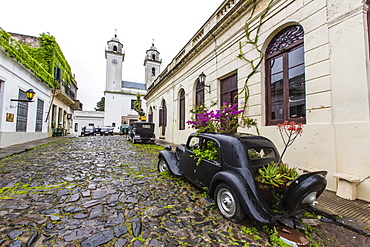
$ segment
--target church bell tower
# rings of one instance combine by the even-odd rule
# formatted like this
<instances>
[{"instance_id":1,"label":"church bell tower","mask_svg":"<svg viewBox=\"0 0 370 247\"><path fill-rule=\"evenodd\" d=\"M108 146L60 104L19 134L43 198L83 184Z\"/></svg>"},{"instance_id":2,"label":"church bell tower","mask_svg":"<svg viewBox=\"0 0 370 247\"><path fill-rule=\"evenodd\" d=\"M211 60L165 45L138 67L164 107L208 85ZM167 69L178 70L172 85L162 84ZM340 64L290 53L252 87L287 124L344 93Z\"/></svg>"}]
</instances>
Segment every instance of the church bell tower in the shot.
<instances>
[{"instance_id":1,"label":"church bell tower","mask_svg":"<svg viewBox=\"0 0 370 247\"><path fill-rule=\"evenodd\" d=\"M146 52L146 57L144 61L145 71L145 82L147 90L152 83L157 77L160 73L160 66L162 62L162 61L159 57L159 53L157 49L154 45L152 42L152 46Z\"/></svg>"},{"instance_id":2,"label":"church bell tower","mask_svg":"<svg viewBox=\"0 0 370 247\"><path fill-rule=\"evenodd\" d=\"M107 47L105 51L105 57L107 61L106 64L107 65L106 70L106 86L105 91L110 92L121 92L122 82L122 64L124 60L125 55L123 50L123 46L118 39L116 33L111 40L107 42Z\"/></svg>"}]
</instances>

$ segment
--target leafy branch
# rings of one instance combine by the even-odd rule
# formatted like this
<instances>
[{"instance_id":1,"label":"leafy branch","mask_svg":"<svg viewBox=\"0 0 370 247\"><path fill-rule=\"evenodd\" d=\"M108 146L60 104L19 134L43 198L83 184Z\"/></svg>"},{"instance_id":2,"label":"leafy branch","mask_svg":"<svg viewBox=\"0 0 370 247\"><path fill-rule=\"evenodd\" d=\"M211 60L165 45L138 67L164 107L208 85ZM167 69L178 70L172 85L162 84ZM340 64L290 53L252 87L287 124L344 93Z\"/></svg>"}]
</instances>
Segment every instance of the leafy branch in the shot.
<instances>
[{"instance_id":1,"label":"leafy branch","mask_svg":"<svg viewBox=\"0 0 370 247\"><path fill-rule=\"evenodd\" d=\"M140 117L145 116L145 113L143 109L142 108L142 104L141 95L139 94L136 95L137 98L135 102L134 103L134 110L138 113Z\"/></svg>"},{"instance_id":2,"label":"leafy branch","mask_svg":"<svg viewBox=\"0 0 370 247\"><path fill-rule=\"evenodd\" d=\"M247 0L248 3L252 4L251 14L247 20L246 20L244 29L245 31L246 44L252 45L259 55L259 58L255 59L249 59L243 51L242 42L239 42L239 54L236 56L246 61L250 66L251 70L246 79L243 88L238 95L244 94L244 102L243 108L245 114L248 100L250 95L248 84L249 81L252 76L257 73L265 57L264 53L261 50L258 45L258 41L261 28L263 24L263 20L264 20L268 12L269 11L274 0L270 0L266 7L263 11L259 18L256 30L254 35L252 35L251 24L251 20L254 18L257 6L257 0Z\"/></svg>"}]
</instances>

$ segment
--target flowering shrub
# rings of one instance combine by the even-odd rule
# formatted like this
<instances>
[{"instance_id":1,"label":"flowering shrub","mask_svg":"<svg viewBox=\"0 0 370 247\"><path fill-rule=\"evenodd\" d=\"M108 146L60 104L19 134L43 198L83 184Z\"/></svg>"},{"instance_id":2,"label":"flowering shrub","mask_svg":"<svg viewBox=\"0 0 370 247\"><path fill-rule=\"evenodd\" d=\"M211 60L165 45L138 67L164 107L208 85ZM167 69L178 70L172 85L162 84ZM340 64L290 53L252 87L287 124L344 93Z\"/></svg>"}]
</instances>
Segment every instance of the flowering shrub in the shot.
<instances>
[{"instance_id":1,"label":"flowering shrub","mask_svg":"<svg viewBox=\"0 0 370 247\"><path fill-rule=\"evenodd\" d=\"M282 161L283 155L284 155L286 150L289 146L293 144L297 137L301 135L303 131L302 124L297 124L293 121L291 122L285 121L282 123L277 125L279 131L282 138L283 142L285 146L281 155L280 158Z\"/></svg>"},{"instance_id":2,"label":"flowering shrub","mask_svg":"<svg viewBox=\"0 0 370 247\"><path fill-rule=\"evenodd\" d=\"M241 117L244 112L243 110L238 110L237 104L223 103L219 110L213 110L209 111L207 108L203 107L201 109L195 116L192 120L187 122L191 127L196 128L198 133L210 132L213 133L231 133L235 132L239 126L244 127L249 127L257 125L255 121L251 119L245 117ZM239 117L241 119L239 122Z\"/></svg>"}]
</instances>

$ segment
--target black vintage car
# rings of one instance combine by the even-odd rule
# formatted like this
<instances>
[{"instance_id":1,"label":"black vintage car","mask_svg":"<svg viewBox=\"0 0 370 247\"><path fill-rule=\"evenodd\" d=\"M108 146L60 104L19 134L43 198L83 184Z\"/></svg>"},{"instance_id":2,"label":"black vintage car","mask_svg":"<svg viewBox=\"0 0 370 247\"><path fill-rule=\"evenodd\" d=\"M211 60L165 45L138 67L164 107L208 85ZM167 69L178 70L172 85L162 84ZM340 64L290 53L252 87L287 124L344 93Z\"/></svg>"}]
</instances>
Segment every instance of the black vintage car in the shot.
<instances>
[{"instance_id":1,"label":"black vintage car","mask_svg":"<svg viewBox=\"0 0 370 247\"><path fill-rule=\"evenodd\" d=\"M155 141L155 137L154 130L155 124L150 122L143 122L137 121L139 122L135 122L132 126L128 137L131 142L135 143L139 142L146 143L154 143Z\"/></svg>"},{"instance_id":2,"label":"black vintage car","mask_svg":"<svg viewBox=\"0 0 370 247\"><path fill-rule=\"evenodd\" d=\"M255 220L263 224L272 224L278 220L282 215L275 213L255 181L254 175L257 170L273 161L279 163L279 154L274 144L268 139L261 136L232 134L234 135L204 133L200 134L191 134L188 139L186 144L179 145L173 153L169 147L159 153L158 170L161 172L168 170L173 174L177 176L183 176L199 187L207 190L208 194L213 196L216 205L222 215L226 218L236 222L243 220L246 214L251 219ZM316 199L324 190L326 186L326 171L303 174L295 179L287 189L280 202L280 209L284 212L284 216L291 216L296 215L315 203ZM218 153L216 160L200 159L198 160L194 154L195 150L200 149L204 146L216 146Z\"/></svg>"}]
</instances>

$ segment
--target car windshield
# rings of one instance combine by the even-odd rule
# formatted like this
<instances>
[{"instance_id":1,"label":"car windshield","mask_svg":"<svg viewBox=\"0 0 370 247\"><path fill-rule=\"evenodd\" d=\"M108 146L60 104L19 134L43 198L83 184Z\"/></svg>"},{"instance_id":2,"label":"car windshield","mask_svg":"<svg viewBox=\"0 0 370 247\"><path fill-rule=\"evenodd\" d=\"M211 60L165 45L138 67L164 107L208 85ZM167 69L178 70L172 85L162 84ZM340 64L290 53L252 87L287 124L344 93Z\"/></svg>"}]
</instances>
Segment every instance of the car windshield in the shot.
<instances>
[{"instance_id":1,"label":"car windshield","mask_svg":"<svg viewBox=\"0 0 370 247\"><path fill-rule=\"evenodd\" d=\"M86 130L93 130L95 128L92 126L88 126L87 125Z\"/></svg>"}]
</instances>

